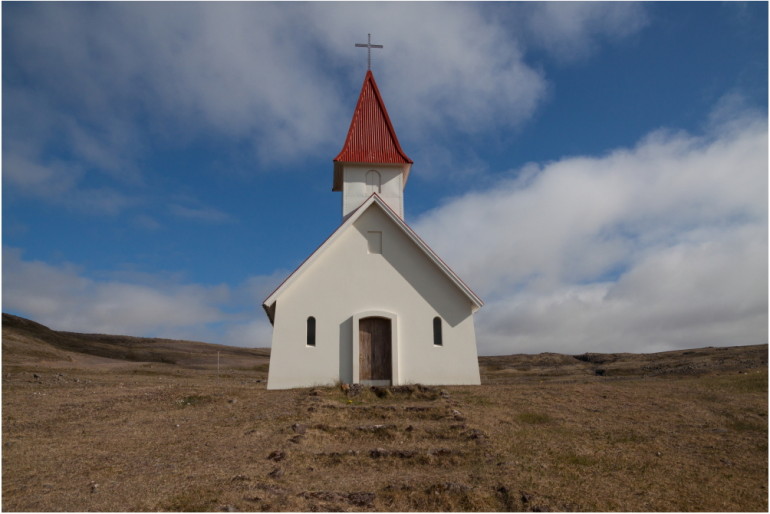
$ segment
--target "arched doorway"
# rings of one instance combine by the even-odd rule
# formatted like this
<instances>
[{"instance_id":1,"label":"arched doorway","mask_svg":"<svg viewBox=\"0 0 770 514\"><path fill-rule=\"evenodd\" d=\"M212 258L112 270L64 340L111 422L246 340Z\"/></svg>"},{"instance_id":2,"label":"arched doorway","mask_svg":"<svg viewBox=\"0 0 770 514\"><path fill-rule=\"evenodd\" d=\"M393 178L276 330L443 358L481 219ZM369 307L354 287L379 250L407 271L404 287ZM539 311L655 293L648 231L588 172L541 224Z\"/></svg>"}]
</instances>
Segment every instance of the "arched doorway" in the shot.
<instances>
[{"instance_id":1,"label":"arched doorway","mask_svg":"<svg viewBox=\"0 0 770 514\"><path fill-rule=\"evenodd\" d=\"M392 339L391 320L383 317L368 317L359 319L359 381L364 384L379 385L390 385L392 381Z\"/></svg>"}]
</instances>

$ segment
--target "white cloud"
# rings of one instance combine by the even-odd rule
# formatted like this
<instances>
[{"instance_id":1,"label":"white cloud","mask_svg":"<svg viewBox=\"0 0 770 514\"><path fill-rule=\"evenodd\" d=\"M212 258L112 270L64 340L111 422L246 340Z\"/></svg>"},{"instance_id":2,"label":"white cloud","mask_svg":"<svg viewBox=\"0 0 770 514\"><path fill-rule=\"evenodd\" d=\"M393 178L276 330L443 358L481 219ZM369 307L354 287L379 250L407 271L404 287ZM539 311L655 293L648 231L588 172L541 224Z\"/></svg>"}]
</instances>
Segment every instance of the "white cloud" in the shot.
<instances>
[{"instance_id":1,"label":"white cloud","mask_svg":"<svg viewBox=\"0 0 770 514\"><path fill-rule=\"evenodd\" d=\"M100 214L116 214L139 201L123 187L139 185L142 179L128 155L138 151L134 135L124 122L117 120L109 124L90 127L71 113L59 112L41 92L35 89L20 89L4 84L5 103L3 117L4 128L3 175L15 192L71 209ZM109 179L110 185L96 187L89 185L96 176Z\"/></svg>"},{"instance_id":2,"label":"white cloud","mask_svg":"<svg viewBox=\"0 0 770 514\"><path fill-rule=\"evenodd\" d=\"M363 51L353 47L352 42L363 42L360 27L365 26L375 35L375 42L384 43L385 50L374 51L374 68L397 127L411 139L423 140L425 131L446 131L470 133L502 126L515 126L530 117L545 92L545 81L541 74L526 64L518 43L509 31L495 17L485 16L478 6L465 3L452 4L430 3L407 4L380 3L347 5L343 13L328 11L321 3L314 6L324 26L329 24L331 40L326 44L364 63Z\"/></svg>"},{"instance_id":3,"label":"white cloud","mask_svg":"<svg viewBox=\"0 0 770 514\"><path fill-rule=\"evenodd\" d=\"M360 29L365 26L386 49L375 53L375 70L399 132L418 148L444 134L493 134L501 127L516 127L531 117L548 89L543 74L525 62L520 34L509 26L504 13L523 14L533 31L575 49L590 44L596 35L634 32L640 7L550 4L485 6L469 3L126 3L18 3L6 9L4 93L6 97L4 166L12 172L16 185L26 181L22 193L61 187L77 195L93 172L122 184L142 185L146 171L138 165L145 150L158 143L174 147L214 135L236 143L250 142L262 160L274 162L340 146L353 107L351 99L360 84L365 62L364 51L353 46L367 36ZM30 164L22 169L10 165L23 158Z\"/></svg>"},{"instance_id":4,"label":"white cloud","mask_svg":"<svg viewBox=\"0 0 770 514\"><path fill-rule=\"evenodd\" d=\"M272 339L272 326L265 316L258 316L251 321L229 325L225 333L222 337L222 344L233 346L250 347L270 347ZM257 313L258 315L263 313Z\"/></svg>"},{"instance_id":5,"label":"white cloud","mask_svg":"<svg viewBox=\"0 0 770 514\"><path fill-rule=\"evenodd\" d=\"M664 131L653 133L631 149L620 149L601 157L573 157L540 166L531 165L487 190L470 193L422 216L413 226L488 302L476 319L480 349L485 353L617 351L646 351L693 346L765 343L767 339L767 178L768 170L767 121L744 116L711 127L711 133L702 137Z\"/></svg>"},{"instance_id":6,"label":"white cloud","mask_svg":"<svg viewBox=\"0 0 770 514\"><path fill-rule=\"evenodd\" d=\"M179 326L203 324L221 320L224 316L215 305L228 297L227 288L221 286L207 287L181 284L163 289L155 288L147 285L116 281L96 281L82 276L82 271L70 265L54 266L38 261L24 261L19 250L6 249L3 256L3 293L4 309L28 314L36 320L57 329L117 334L144 334Z\"/></svg>"},{"instance_id":7,"label":"white cloud","mask_svg":"<svg viewBox=\"0 0 770 514\"><path fill-rule=\"evenodd\" d=\"M601 39L620 39L636 33L646 25L648 18L643 4L627 2L535 2L527 9L521 12L523 28L531 44L543 48L560 61L567 62L584 59L594 51Z\"/></svg>"},{"instance_id":8,"label":"white cloud","mask_svg":"<svg viewBox=\"0 0 770 514\"><path fill-rule=\"evenodd\" d=\"M23 148L12 148L3 155L3 178L15 187L15 191L70 209L92 213L105 214L116 214L128 207L137 203L137 199L113 187L93 187L84 185L83 177L86 173L81 164L57 160L41 162L34 156L24 155Z\"/></svg>"},{"instance_id":9,"label":"white cloud","mask_svg":"<svg viewBox=\"0 0 770 514\"><path fill-rule=\"evenodd\" d=\"M234 289L225 285L208 286L185 283L177 276L152 275L143 273L117 272L107 277L95 279L86 276L83 270L69 264L56 265L24 259L19 249L5 248L3 254L3 310L27 317L58 330L199 340L241 346L270 346L269 325L261 308L261 301L278 283L277 275L251 277Z\"/></svg>"}]
</instances>

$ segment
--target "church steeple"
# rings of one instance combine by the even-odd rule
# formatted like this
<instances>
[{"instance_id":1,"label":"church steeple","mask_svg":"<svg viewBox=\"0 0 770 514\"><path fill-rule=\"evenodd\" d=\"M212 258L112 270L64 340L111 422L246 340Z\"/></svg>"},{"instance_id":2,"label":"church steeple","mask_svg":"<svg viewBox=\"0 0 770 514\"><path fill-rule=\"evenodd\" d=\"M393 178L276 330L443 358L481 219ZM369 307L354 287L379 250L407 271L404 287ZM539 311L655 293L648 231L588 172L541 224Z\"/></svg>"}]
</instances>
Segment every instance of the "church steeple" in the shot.
<instances>
[{"instance_id":1,"label":"church steeple","mask_svg":"<svg viewBox=\"0 0 770 514\"><path fill-rule=\"evenodd\" d=\"M366 74L345 142L341 151L334 159L333 191L343 191L343 217L360 205L372 192L376 192L403 218L403 192L413 161L407 157L400 145L373 75L369 69Z\"/></svg>"}]
</instances>

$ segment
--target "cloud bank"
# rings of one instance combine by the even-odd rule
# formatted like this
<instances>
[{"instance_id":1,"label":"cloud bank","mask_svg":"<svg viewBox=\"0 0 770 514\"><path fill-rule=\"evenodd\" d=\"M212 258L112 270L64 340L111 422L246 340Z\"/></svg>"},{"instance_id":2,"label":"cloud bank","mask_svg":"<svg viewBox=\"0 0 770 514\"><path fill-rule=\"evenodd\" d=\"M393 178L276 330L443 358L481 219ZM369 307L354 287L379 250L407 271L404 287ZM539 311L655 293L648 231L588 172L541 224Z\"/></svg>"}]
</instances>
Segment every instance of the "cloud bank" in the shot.
<instances>
[{"instance_id":1,"label":"cloud bank","mask_svg":"<svg viewBox=\"0 0 770 514\"><path fill-rule=\"evenodd\" d=\"M475 319L480 354L536 353L546 351L565 353L630 351L649 352L678 348L766 343L768 334L767 201L768 138L766 121L746 113L729 118L721 107L715 110L714 125L702 136L662 130L649 135L632 148L619 149L599 157L573 157L516 170L490 188L457 197L421 217L412 226L487 302ZM195 285L158 277L94 280L75 267L24 260L19 250L7 249L3 261L4 308L26 313L53 328L198 339L242 346L269 345L271 329L258 307L261 301L287 273L282 270L266 276L251 277L237 287Z\"/></svg>"},{"instance_id":2,"label":"cloud bank","mask_svg":"<svg viewBox=\"0 0 770 514\"><path fill-rule=\"evenodd\" d=\"M125 335L139 335L193 340L247 347L265 347L270 345L271 328L261 309L261 301L283 279L284 271L278 271L270 275L250 277L235 288L224 285L206 285L187 283L177 277L147 274L124 276L116 272L112 277L96 279L87 276L85 271L69 264L54 265L38 261L25 260L20 249L8 248L3 250L3 311L21 313L53 329L83 332Z\"/></svg>"},{"instance_id":3,"label":"cloud bank","mask_svg":"<svg viewBox=\"0 0 770 514\"><path fill-rule=\"evenodd\" d=\"M483 5L470 3L114 3L73 3L9 4L5 10L4 115L4 180L18 193L76 210L114 215L142 201L148 172L141 162L155 144L178 148L210 139L248 146L257 161L274 164L319 152L332 156L346 130L364 68L365 54L353 44L365 40L364 25L386 46L387 57L374 54L375 66L399 133L418 149L433 143L435 137L463 134L494 134L500 129L516 127L531 117L548 91L543 73L525 61L521 42L507 24L513 18L541 35L540 26L548 26L549 39L567 43L547 46L555 55L577 47L587 54L595 37L619 37L638 29L641 8L632 6L577 4L569 8L568 23L560 9L514 4ZM436 154L455 151L446 143Z\"/></svg>"},{"instance_id":4,"label":"cloud bank","mask_svg":"<svg viewBox=\"0 0 770 514\"><path fill-rule=\"evenodd\" d=\"M645 352L676 348L767 343L768 330L768 250L767 243L768 137L766 120L748 114L726 119L724 109L716 109L719 121L704 137L662 130L651 134L631 149L618 149L601 157L572 157L515 171L490 188L456 198L421 217L413 226L488 303L477 315L477 333L481 353L534 353L546 351L566 353L626 351Z\"/></svg>"}]
</instances>

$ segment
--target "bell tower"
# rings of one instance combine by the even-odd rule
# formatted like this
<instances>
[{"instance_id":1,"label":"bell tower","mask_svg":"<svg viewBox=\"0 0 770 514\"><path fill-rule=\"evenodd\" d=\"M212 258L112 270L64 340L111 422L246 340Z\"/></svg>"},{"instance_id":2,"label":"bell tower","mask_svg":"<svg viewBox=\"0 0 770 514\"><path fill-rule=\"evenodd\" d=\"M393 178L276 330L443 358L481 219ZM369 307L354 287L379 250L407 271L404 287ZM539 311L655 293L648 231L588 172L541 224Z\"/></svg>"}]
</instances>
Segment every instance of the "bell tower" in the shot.
<instances>
[{"instance_id":1,"label":"bell tower","mask_svg":"<svg viewBox=\"0 0 770 514\"><path fill-rule=\"evenodd\" d=\"M342 149L334 159L333 191L342 191L342 215L344 219L374 193L378 194L394 212L403 218L403 192L413 161L406 156L399 143L372 72L368 70L355 108L348 133Z\"/></svg>"}]
</instances>

